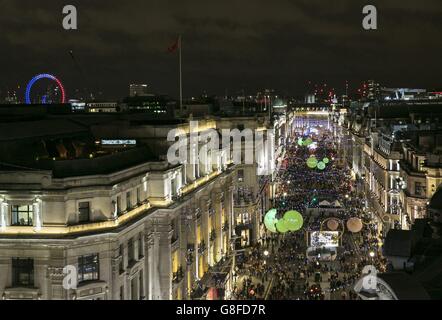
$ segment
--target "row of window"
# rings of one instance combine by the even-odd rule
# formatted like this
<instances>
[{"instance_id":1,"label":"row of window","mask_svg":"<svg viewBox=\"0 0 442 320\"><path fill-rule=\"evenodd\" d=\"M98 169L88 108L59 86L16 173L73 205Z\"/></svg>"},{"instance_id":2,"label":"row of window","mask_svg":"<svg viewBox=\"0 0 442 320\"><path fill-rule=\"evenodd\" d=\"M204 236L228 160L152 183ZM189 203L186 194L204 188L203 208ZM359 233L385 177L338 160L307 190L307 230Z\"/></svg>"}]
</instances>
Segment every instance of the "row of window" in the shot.
<instances>
[{"instance_id":1,"label":"row of window","mask_svg":"<svg viewBox=\"0 0 442 320\"><path fill-rule=\"evenodd\" d=\"M82 202L79 202L78 206L79 218L79 223L83 223L91 221L90 220L90 202L86 201ZM135 206L132 202L132 193L133 192L130 191L126 192L126 211L132 210L131 209ZM116 206L116 210L118 215L121 215L123 211L121 205L121 196L117 196ZM136 190L136 204L140 204L141 202L141 189L138 187Z\"/></svg>"},{"instance_id":2,"label":"row of window","mask_svg":"<svg viewBox=\"0 0 442 320\"><path fill-rule=\"evenodd\" d=\"M30 288L34 287L34 260L31 258L12 258L12 287L26 287ZM87 281L94 281L99 280L99 254L91 254L93 255L82 256L78 258L78 269L77 267L78 282L79 284L83 283Z\"/></svg>"},{"instance_id":3,"label":"row of window","mask_svg":"<svg viewBox=\"0 0 442 320\"><path fill-rule=\"evenodd\" d=\"M34 222L34 208L32 204L30 205L13 205L11 208L11 226L33 226ZM126 202L126 206L123 210L121 202L122 198L122 195L117 196L116 203L115 203L117 214L120 216L126 211L133 209L137 205L142 204L141 193L141 188L137 186L136 191L136 203L133 203L132 196L132 191L127 191L125 197ZM86 223L91 221L91 208L90 201L82 201L78 203L78 223ZM172 183L172 190L174 190L174 186Z\"/></svg>"},{"instance_id":4,"label":"row of window","mask_svg":"<svg viewBox=\"0 0 442 320\"><path fill-rule=\"evenodd\" d=\"M127 211L131 210L134 206L133 202L132 201L132 191L128 191L127 193L126 191L126 206L125 210ZM123 211L122 209L121 200L121 196L117 196L116 206L116 210L118 215L121 215ZM136 204L140 204L141 202L141 188L139 187L137 188L136 189Z\"/></svg>"},{"instance_id":5,"label":"row of window","mask_svg":"<svg viewBox=\"0 0 442 320\"><path fill-rule=\"evenodd\" d=\"M34 222L34 207L31 203L30 205L11 205L11 226L33 226ZM90 216L91 210L89 201L82 201L78 203L78 212L79 216L78 219L79 223L89 222L91 217ZM130 191L126 193L126 210L132 209L134 205L132 202L132 194ZM136 194L137 204L141 204L141 189L137 187ZM121 196L117 196L117 211L119 214L122 212L121 207Z\"/></svg>"},{"instance_id":6,"label":"row of window","mask_svg":"<svg viewBox=\"0 0 442 320\"><path fill-rule=\"evenodd\" d=\"M135 253L135 241L138 241L138 259L140 259L144 256L144 252L142 234L140 234L138 238L139 239L132 238L128 240L127 252L128 256L128 265L131 265L136 262ZM119 256L121 257L120 261L119 266L120 273L124 272L125 268L124 263L124 249L123 244L120 244L119 249Z\"/></svg>"},{"instance_id":7,"label":"row of window","mask_svg":"<svg viewBox=\"0 0 442 320\"><path fill-rule=\"evenodd\" d=\"M33 226L34 222L34 207L31 203L31 205L11 205L11 226ZM91 210L90 209L90 201L83 201L78 203L78 212L79 216L78 219L79 223L89 222ZM131 200L131 192L126 192L126 209L129 210L133 207ZM121 198L119 195L117 198L117 212L120 213L121 211ZM137 204L141 203L140 196L140 190L141 189L137 188Z\"/></svg>"},{"instance_id":8,"label":"row of window","mask_svg":"<svg viewBox=\"0 0 442 320\"><path fill-rule=\"evenodd\" d=\"M12 283L13 287L34 287L34 260L31 258L12 258ZM100 274L99 254L92 254L90 255L82 256L78 257L78 266L77 270L78 280L78 284L86 282L99 280ZM131 264L136 260L135 257L134 237L128 241L128 263ZM138 239L138 260L144 256L143 251L142 235ZM120 271L124 271L123 259L120 260ZM120 245L120 254L122 257L124 252L123 245Z\"/></svg>"}]
</instances>

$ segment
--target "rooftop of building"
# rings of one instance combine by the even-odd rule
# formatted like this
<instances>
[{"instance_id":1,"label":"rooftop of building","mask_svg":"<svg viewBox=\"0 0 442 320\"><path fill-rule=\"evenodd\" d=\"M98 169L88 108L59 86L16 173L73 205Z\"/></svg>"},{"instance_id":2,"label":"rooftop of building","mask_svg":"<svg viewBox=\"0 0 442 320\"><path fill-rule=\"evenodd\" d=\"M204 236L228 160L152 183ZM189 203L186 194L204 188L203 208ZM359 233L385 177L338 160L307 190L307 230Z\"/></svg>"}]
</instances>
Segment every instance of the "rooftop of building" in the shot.
<instances>
[{"instance_id":1,"label":"rooftop of building","mask_svg":"<svg viewBox=\"0 0 442 320\"><path fill-rule=\"evenodd\" d=\"M75 177L93 175L108 174L116 172L148 162L160 162L159 158L151 152L147 146L140 147L116 152L101 154L94 157L88 158L60 159L52 159L48 157L41 159L22 159L14 161L0 159L0 171L6 172L9 171L52 171L52 176L55 178Z\"/></svg>"},{"instance_id":2,"label":"rooftop of building","mask_svg":"<svg viewBox=\"0 0 442 320\"><path fill-rule=\"evenodd\" d=\"M428 153L432 154L437 155L442 153L442 129L438 128L431 130L420 130L400 131L396 133L396 136L399 141L405 142L405 146L418 152L419 153Z\"/></svg>"},{"instance_id":3,"label":"rooftop of building","mask_svg":"<svg viewBox=\"0 0 442 320\"><path fill-rule=\"evenodd\" d=\"M144 162L152 162L159 161L160 154L145 144L141 143L134 139L135 143L119 144L105 145L101 143L101 137L96 137L92 132L94 127L118 121L122 117L107 115L54 115L47 115L43 117L35 117L22 121L0 122L0 167L1 171L34 170L49 170L53 172L54 177L77 176L108 173L137 165ZM146 118L146 123L179 123L179 120L150 120ZM143 121L144 117L129 115L122 121ZM118 137L118 139L126 139L131 137Z\"/></svg>"},{"instance_id":4,"label":"rooftop of building","mask_svg":"<svg viewBox=\"0 0 442 320\"><path fill-rule=\"evenodd\" d=\"M379 275L377 276L387 283L393 291L399 300L429 300L430 296L421 283L416 279L408 274L404 272L392 272L390 273L377 274Z\"/></svg>"},{"instance_id":5,"label":"rooftop of building","mask_svg":"<svg viewBox=\"0 0 442 320\"><path fill-rule=\"evenodd\" d=\"M416 219L411 230L390 230L384 244L384 254L392 256L408 258L408 262L413 262L414 266L408 281L415 283L410 287L418 289L417 284L425 289L425 290L432 299L442 299L442 233L441 225L427 219ZM387 283L391 284L390 280L385 279ZM403 280L407 280L401 276Z\"/></svg>"},{"instance_id":6,"label":"rooftop of building","mask_svg":"<svg viewBox=\"0 0 442 320\"><path fill-rule=\"evenodd\" d=\"M69 119L64 118L54 119L45 118L41 119L29 119L28 121L0 122L0 141L8 141L12 140L16 141L25 139L41 137L62 136L75 134L84 134L89 132L87 127Z\"/></svg>"},{"instance_id":7,"label":"rooftop of building","mask_svg":"<svg viewBox=\"0 0 442 320\"><path fill-rule=\"evenodd\" d=\"M87 159L79 159L59 161L54 161L52 165L53 178L59 178L74 177L92 175L108 174L116 172L148 162L160 161L146 146L141 147L105 155L97 158Z\"/></svg>"},{"instance_id":8,"label":"rooftop of building","mask_svg":"<svg viewBox=\"0 0 442 320\"><path fill-rule=\"evenodd\" d=\"M411 114L423 115L434 119L434 117L442 117L442 101L438 101L433 104L429 104L424 102L414 102L416 103L408 102L409 103L401 102L393 103L389 104L383 103L382 104L376 103L371 103L367 105L367 113L369 117L381 119L382 118L409 118Z\"/></svg>"}]
</instances>

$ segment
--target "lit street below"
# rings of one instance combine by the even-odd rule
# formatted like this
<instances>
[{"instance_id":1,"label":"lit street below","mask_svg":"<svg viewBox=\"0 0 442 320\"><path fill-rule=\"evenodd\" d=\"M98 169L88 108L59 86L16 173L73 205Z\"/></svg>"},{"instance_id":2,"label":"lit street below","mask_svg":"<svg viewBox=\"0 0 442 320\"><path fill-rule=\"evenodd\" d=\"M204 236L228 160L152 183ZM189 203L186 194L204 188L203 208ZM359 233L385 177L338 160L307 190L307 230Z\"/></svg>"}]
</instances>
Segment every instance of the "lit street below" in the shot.
<instances>
[{"instance_id":1,"label":"lit street below","mask_svg":"<svg viewBox=\"0 0 442 320\"><path fill-rule=\"evenodd\" d=\"M342 156L342 146L338 143L342 138L339 127L332 126L327 116L299 116L295 120L295 126L288 141L282 165L275 178L276 192L273 202L280 220L285 212L295 210L302 214L304 223L301 229L294 232L285 230L279 231L276 222L276 232L266 231L259 244L254 247L248 255L248 259L239 266L241 276L237 285L237 298L296 299L321 300L356 299L355 284L361 277L363 268L373 265L379 273L385 271L385 262L379 249L382 240L378 220L366 205L363 194L358 192L356 183Z\"/></svg>"}]
</instances>

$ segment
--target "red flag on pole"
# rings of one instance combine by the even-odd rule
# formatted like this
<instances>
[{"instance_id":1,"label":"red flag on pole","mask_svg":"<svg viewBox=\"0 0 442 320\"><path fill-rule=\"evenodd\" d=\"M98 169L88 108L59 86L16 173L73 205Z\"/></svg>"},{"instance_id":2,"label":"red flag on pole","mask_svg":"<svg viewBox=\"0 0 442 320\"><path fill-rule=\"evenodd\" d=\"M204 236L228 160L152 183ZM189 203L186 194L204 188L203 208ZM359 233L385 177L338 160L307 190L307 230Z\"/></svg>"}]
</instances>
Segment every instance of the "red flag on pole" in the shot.
<instances>
[{"instance_id":1,"label":"red flag on pole","mask_svg":"<svg viewBox=\"0 0 442 320\"><path fill-rule=\"evenodd\" d=\"M178 37L175 42L170 46L168 48L168 52L170 53L174 53L179 48L180 44L180 40Z\"/></svg>"}]
</instances>

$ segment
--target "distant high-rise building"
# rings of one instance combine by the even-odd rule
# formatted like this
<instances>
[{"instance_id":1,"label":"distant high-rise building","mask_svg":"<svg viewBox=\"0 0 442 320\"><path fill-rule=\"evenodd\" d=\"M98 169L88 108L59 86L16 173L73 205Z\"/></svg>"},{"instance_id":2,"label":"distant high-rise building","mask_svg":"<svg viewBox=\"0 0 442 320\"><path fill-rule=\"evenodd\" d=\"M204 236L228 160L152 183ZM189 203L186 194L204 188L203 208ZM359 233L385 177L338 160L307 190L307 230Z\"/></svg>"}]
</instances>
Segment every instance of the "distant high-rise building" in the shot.
<instances>
[{"instance_id":1,"label":"distant high-rise building","mask_svg":"<svg viewBox=\"0 0 442 320\"><path fill-rule=\"evenodd\" d=\"M358 90L358 94L360 99L364 101L373 101L380 100L381 98L381 87L379 83L374 80L369 80L363 82L361 87Z\"/></svg>"},{"instance_id":2,"label":"distant high-rise building","mask_svg":"<svg viewBox=\"0 0 442 320\"><path fill-rule=\"evenodd\" d=\"M4 103L9 104L15 104L19 103L19 101L17 97L17 93L15 91L9 92L8 90L7 95L4 99Z\"/></svg>"},{"instance_id":3,"label":"distant high-rise building","mask_svg":"<svg viewBox=\"0 0 442 320\"><path fill-rule=\"evenodd\" d=\"M381 87L379 83L373 80L368 80L367 85L367 98L370 100L379 100L381 97Z\"/></svg>"},{"instance_id":4,"label":"distant high-rise building","mask_svg":"<svg viewBox=\"0 0 442 320\"><path fill-rule=\"evenodd\" d=\"M130 94L129 92L130 97L139 96L144 96L148 95L148 88L147 84L130 84L129 88L130 90Z\"/></svg>"},{"instance_id":5,"label":"distant high-rise building","mask_svg":"<svg viewBox=\"0 0 442 320\"><path fill-rule=\"evenodd\" d=\"M385 87L381 88L382 92L382 96L384 100L413 100L426 99L430 99L430 94L428 94L426 89L410 88L383 88Z\"/></svg>"},{"instance_id":6,"label":"distant high-rise building","mask_svg":"<svg viewBox=\"0 0 442 320\"><path fill-rule=\"evenodd\" d=\"M166 96L156 95L150 94L152 95L147 95L141 96L137 95L124 99L121 105L122 108L130 111L131 112L137 112L148 113L155 116L166 117L174 117L174 111L176 102L172 100Z\"/></svg>"},{"instance_id":7,"label":"distant high-rise building","mask_svg":"<svg viewBox=\"0 0 442 320\"><path fill-rule=\"evenodd\" d=\"M310 93L309 93L305 95L305 103L310 104L314 104L315 102L315 95Z\"/></svg>"}]
</instances>

